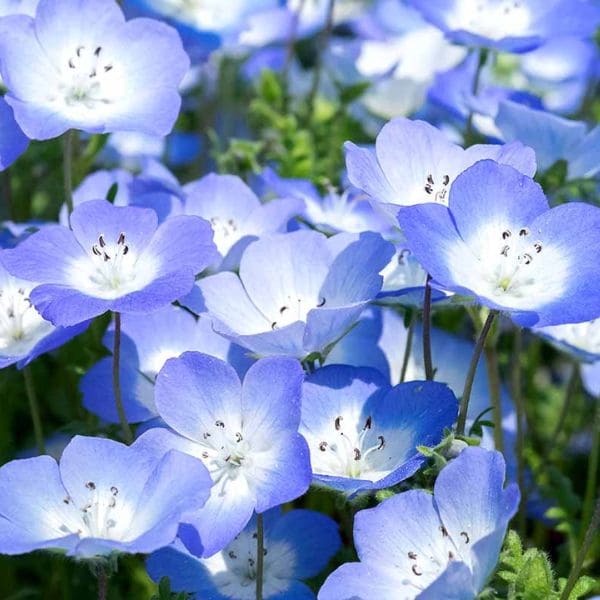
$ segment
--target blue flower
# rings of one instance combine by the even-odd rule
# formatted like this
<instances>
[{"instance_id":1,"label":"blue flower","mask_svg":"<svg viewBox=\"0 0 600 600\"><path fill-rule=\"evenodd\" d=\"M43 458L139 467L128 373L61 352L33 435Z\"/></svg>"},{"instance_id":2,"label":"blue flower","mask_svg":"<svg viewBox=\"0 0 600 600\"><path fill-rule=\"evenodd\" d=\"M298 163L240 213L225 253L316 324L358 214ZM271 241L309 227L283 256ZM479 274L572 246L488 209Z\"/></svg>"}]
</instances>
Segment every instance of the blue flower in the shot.
<instances>
[{"instance_id":1,"label":"blue flower","mask_svg":"<svg viewBox=\"0 0 600 600\"><path fill-rule=\"evenodd\" d=\"M222 273L200 280L199 285L216 331L258 355L283 355L303 358L314 352L324 352L352 326L370 300L374 298L381 288L382 278L378 273L392 257L393 247L378 234L366 232L359 235L339 234L330 238L313 231L299 231L291 233L270 235L254 242L245 250L240 263L239 277L232 273Z\"/></svg>"},{"instance_id":2,"label":"blue flower","mask_svg":"<svg viewBox=\"0 0 600 600\"><path fill-rule=\"evenodd\" d=\"M89 323L84 322L72 327L57 327L43 318L30 301L31 290L37 285L31 282L18 279L10 275L3 265L3 259L7 251L0 249L0 369L15 363L21 368L28 364L37 357L60 346L86 329Z\"/></svg>"},{"instance_id":3,"label":"blue flower","mask_svg":"<svg viewBox=\"0 0 600 600\"><path fill-rule=\"evenodd\" d=\"M209 225L199 217L179 216L169 219L157 228L157 215L153 210L135 207L116 207L103 199L82 203L71 215L72 231L60 225L48 226L27 238L14 249L5 251L4 264L15 276L41 283L31 292L30 299L43 317L55 324L72 325L108 311L124 313L144 313L159 309L188 293L193 286L195 275L215 260L216 254Z\"/></svg>"},{"instance_id":4,"label":"blue flower","mask_svg":"<svg viewBox=\"0 0 600 600\"><path fill-rule=\"evenodd\" d=\"M431 203L403 208L397 217L412 251L440 288L476 297L480 303L493 309L509 312L513 320L523 326L543 326L588 320L600 316L600 266L595 258L600 251L600 209L586 204L573 202L550 209L540 186L511 167L486 160L478 163L463 173L454 184L447 207Z\"/></svg>"},{"instance_id":5,"label":"blue flower","mask_svg":"<svg viewBox=\"0 0 600 600\"><path fill-rule=\"evenodd\" d=\"M593 362L600 361L600 318L589 321L578 323L570 323L559 325L536 328L532 329L533 333L540 335L548 340L560 349L571 354L577 359L587 362Z\"/></svg>"},{"instance_id":6,"label":"blue flower","mask_svg":"<svg viewBox=\"0 0 600 600\"><path fill-rule=\"evenodd\" d=\"M166 168L156 161L145 161L143 169L135 176L123 169L97 171L87 176L73 192L73 202L75 207L87 201L107 197L113 186L117 186L116 194L113 202L115 206L137 206L151 208L157 213L159 223L165 221L168 217L182 214L184 193L176 179ZM64 204L61 209L59 221L62 225L69 226L68 208Z\"/></svg>"},{"instance_id":7,"label":"blue flower","mask_svg":"<svg viewBox=\"0 0 600 600\"><path fill-rule=\"evenodd\" d=\"M59 464L49 455L13 461L0 468L0 554L20 554L39 549L55 549L80 558L107 555L113 552L148 553L171 543L176 536L179 523L183 515L202 506L208 497L211 481L207 471L200 461L176 451L160 455L139 441L129 446L108 439L76 436L63 451Z\"/></svg>"},{"instance_id":8,"label":"blue flower","mask_svg":"<svg viewBox=\"0 0 600 600\"><path fill-rule=\"evenodd\" d=\"M517 510L520 496L516 484L511 484L504 490L505 465L501 454L470 446L442 470L435 483L433 495L421 490L411 490L388 499L375 508L361 511L355 516L354 539L360 562L344 564L331 574L319 592L318 600L395 600L400 596L407 599L430 600L449 598L456 600L471 600L481 591L495 567L508 523Z\"/></svg>"},{"instance_id":9,"label":"blue flower","mask_svg":"<svg viewBox=\"0 0 600 600\"><path fill-rule=\"evenodd\" d=\"M332 189L323 197L311 181L303 179L287 179L280 177L272 168L267 168L260 175L260 184L266 194L273 193L277 196L296 198L302 201L304 205L302 216L312 227L329 235L341 232L358 233L365 231L383 232L390 230L390 224L375 213L363 194L358 193L354 190L347 190L340 194Z\"/></svg>"},{"instance_id":10,"label":"blue flower","mask_svg":"<svg viewBox=\"0 0 600 600\"><path fill-rule=\"evenodd\" d=\"M537 110L508 101L500 102L498 114L495 122L505 139L510 140L520 139L535 149L540 170L545 170L558 160L564 160L568 162L567 179L595 177L600 170L600 125L588 132L587 125L583 122L563 118L548 112Z\"/></svg>"},{"instance_id":11,"label":"blue flower","mask_svg":"<svg viewBox=\"0 0 600 600\"><path fill-rule=\"evenodd\" d=\"M126 314L122 316L121 363L121 384L124 407L128 422L134 423L155 418L158 414L154 401L154 383L156 376L167 360L178 356L186 351L199 351L225 360L233 364L240 375L244 373L251 363L239 346L235 346L213 331L208 315L202 315L197 319L186 310L171 305L149 314ZM119 419L116 409L112 387L106 384L111 381L113 362L112 357L105 357L94 365L85 373L80 382L84 407L109 422L118 423ZM103 339L104 346L112 352L114 342L114 332L112 324Z\"/></svg>"},{"instance_id":12,"label":"blue flower","mask_svg":"<svg viewBox=\"0 0 600 600\"><path fill-rule=\"evenodd\" d=\"M214 483L209 500L202 509L188 516L180 534L189 550L196 555L211 556L229 544L248 522L255 511L260 513L298 497L306 491L311 481L309 451L306 442L298 432L300 421L300 401L303 372L298 362L287 358L270 358L259 361L250 367L242 383L232 367L219 359L195 352L186 352L180 358L169 359L157 377L155 403L160 416L174 432L161 428L151 429L142 436L152 448L177 449L200 458L210 471Z\"/></svg>"},{"instance_id":13,"label":"blue flower","mask_svg":"<svg viewBox=\"0 0 600 600\"><path fill-rule=\"evenodd\" d=\"M290 198L276 199L262 205L252 190L237 176L209 174L201 179L183 186L186 195L185 213L202 217L211 223L214 233L214 240L221 258L214 266L216 270L232 270L238 268L241 255L250 242L265 234L285 231L289 220L303 211L304 204L300 199Z\"/></svg>"},{"instance_id":14,"label":"blue flower","mask_svg":"<svg viewBox=\"0 0 600 600\"><path fill-rule=\"evenodd\" d=\"M388 384L394 385L399 382L408 332L400 315L391 309L373 306L368 308L353 329L339 341L327 357L326 364L345 364L360 367L371 367L383 373ZM437 380L445 383L458 397L463 391L466 365L473 355L473 342L433 327L431 332L432 338L432 351ZM480 364L476 372L467 421L467 429L481 413L490 408L490 391L485 366ZM511 467L515 429L515 414L511 399L506 390L502 385L501 398L506 457ZM421 380L426 377L423 363L422 334L420 327L415 327L406 373L405 381ZM491 430L483 427L482 446L493 449L494 444Z\"/></svg>"},{"instance_id":15,"label":"blue flower","mask_svg":"<svg viewBox=\"0 0 600 600\"><path fill-rule=\"evenodd\" d=\"M301 432L307 441L311 452L311 461L315 482L350 494L392 486L409 477L417 471L426 459L416 450L417 445L433 446L441 441L444 428L451 427L456 418L458 406L455 396L446 385L434 382L416 381L391 387L380 373L373 369L334 365L319 369L307 378L303 388Z\"/></svg>"},{"instance_id":16,"label":"blue flower","mask_svg":"<svg viewBox=\"0 0 600 600\"><path fill-rule=\"evenodd\" d=\"M24 153L28 146L29 140L21 130L15 121L12 109L1 96L0 98L0 171L9 167L20 155Z\"/></svg>"},{"instance_id":17,"label":"blue flower","mask_svg":"<svg viewBox=\"0 0 600 600\"><path fill-rule=\"evenodd\" d=\"M309 510L293 510L283 513L278 509L273 509L264 515L264 547L263 596L265 600L314 600L315 595L301 580L316 576L322 571L341 545L337 524L328 516ZM162 576L169 576L172 590L192 593L197 600L255 600L256 560L257 551L255 517L242 532L219 553L209 558L199 559L188 553L179 541L170 547L162 549L152 554L147 561L148 572L155 581L159 581Z\"/></svg>"},{"instance_id":18,"label":"blue flower","mask_svg":"<svg viewBox=\"0 0 600 600\"><path fill-rule=\"evenodd\" d=\"M0 0L0 17L16 14L25 14L34 17L39 0Z\"/></svg>"},{"instance_id":19,"label":"blue flower","mask_svg":"<svg viewBox=\"0 0 600 600\"><path fill-rule=\"evenodd\" d=\"M408 0L409 4L420 10L424 17L445 32L450 40L469 46L481 46L507 52L526 52L557 36L573 34L582 37L592 37L600 21L600 11L592 3L582 0L497 0Z\"/></svg>"},{"instance_id":20,"label":"blue flower","mask_svg":"<svg viewBox=\"0 0 600 600\"><path fill-rule=\"evenodd\" d=\"M375 151L359 147L350 142L346 143L346 162L349 178L353 185L366 192L376 208L385 214L391 222L397 225L396 218L399 207L423 203L447 204L449 193L457 176L480 159L492 159L500 163L511 165L526 175L533 176L536 167L534 151L518 142L506 145L475 145L465 150L448 140L445 134L426 122L397 118L386 124L377 137Z\"/></svg>"},{"instance_id":21,"label":"blue flower","mask_svg":"<svg viewBox=\"0 0 600 600\"><path fill-rule=\"evenodd\" d=\"M27 136L33 139L47 139L55 137L70 129L78 129L93 133L121 131L137 131L157 135L166 135L172 128L179 111L181 102L178 87L189 67L189 60L183 49L177 32L163 23L147 19L136 19L126 22L118 5L114 0L40 0L35 18L23 15L4 17L0 23L0 72L9 91L5 99L14 109L16 120Z\"/></svg>"}]
</instances>

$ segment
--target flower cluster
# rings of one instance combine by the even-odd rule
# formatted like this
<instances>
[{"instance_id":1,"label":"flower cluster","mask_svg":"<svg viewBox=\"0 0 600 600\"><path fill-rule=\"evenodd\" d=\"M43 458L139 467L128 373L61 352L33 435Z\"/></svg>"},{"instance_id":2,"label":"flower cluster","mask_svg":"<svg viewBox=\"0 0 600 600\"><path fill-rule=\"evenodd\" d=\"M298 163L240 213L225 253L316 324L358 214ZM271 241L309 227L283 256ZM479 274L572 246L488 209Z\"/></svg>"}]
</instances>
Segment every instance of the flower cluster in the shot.
<instances>
[{"instance_id":1,"label":"flower cluster","mask_svg":"<svg viewBox=\"0 0 600 600\"><path fill-rule=\"evenodd\" d=\"M121 554L137 573L122 597L143 597L157 583L158 600L190 594L196 600L354 600L519 598L578 599L598 587L592 577L577 578L597 557L591 551L600 520L600 504L594 509L600 453L600 126L589 125L600 106L593 93L599 82L593 34L600 23L600 7L593 0L378 0L368 3L338 1L12 0L0 1L0 193L10 220L0 222L0 384L8 415L0 424L10 455L0 468L0 554L15 555L41 550L90 565L102 600ZM556 581L545 551L524 548L509 524L515 515L521 533L557 530L569 551L551 547L568 579ZM28 399L37 452L24 451L29 435L16 423L21 395ZM568 481L580 447L590 455L584 483ZM563 406L556 402L566 360L572 371ZM596 416L591 428L575 415L592 407ZM62 163L63 194L56 190Z\"/></svg>"}]
</instances>

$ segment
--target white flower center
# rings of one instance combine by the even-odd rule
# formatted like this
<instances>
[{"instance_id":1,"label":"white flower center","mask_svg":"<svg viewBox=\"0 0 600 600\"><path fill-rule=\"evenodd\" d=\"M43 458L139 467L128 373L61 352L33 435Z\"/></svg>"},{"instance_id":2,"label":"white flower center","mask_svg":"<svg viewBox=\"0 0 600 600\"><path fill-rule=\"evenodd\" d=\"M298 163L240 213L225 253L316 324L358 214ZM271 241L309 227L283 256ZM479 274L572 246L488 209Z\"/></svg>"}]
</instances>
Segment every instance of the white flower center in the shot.
<instances>
[{"instance_id":1,"label":"white flower center","mask_svg":"<svg viewBox=\"0 0 600 600\"><path fill-rule=\"evenodd\" d=\"M219 252L224 256L231 248L242 236L237 223L232 218L226 219L217 216L209 218L214 234L213 240L216 245Z\"/></svg>"},{"instance_id":2,"label":"white flower center","mask_svg":"<svg viewBox=\"0 0 600 600\"><path fill-rule=\"evenodd\" d=\"M70 511L63 515L64 521L58 529L65 534L76 534L83 538L117 539L124 540L126 532L130 525L133 514L129 506L122 502L119 497L120 491L115 485L104 488L100 488L94 481L88 481L83 484L88 491L88 500L81 506L75 506L73 498L66 496L62 501Z\"/></svg>"},{"instance_id":3,"label":"white flower center","mask_svg":"<svg viewBox=\"0 0 600 600\"><path fill-rule=\"evenodd\" d=\"M541 329L557 339L565 342L577 348L593 354L600 354L600 319L596 319L588 322L545 327Z\"/></svg>"},{"instance_id":4,"label":"white flower center","mask_svg":"<svg viewBox=\"0 0 600 600\"><path fill-rule=\"evenodd\" d=\"M531 23L531 13L526 1L520 0L457 0L454 9L451 13L452 16L448 23L451 28L457 30L464 30L495 40L499 40L507 36L516 37L527 34Z\"/></svg>"},{"instance_id":5,"label":"white flower center","mask_svg":"<svg viewBox=\"0 0 600 600\"><path fill-rule=\"evenodd\" d=\"M442 176L434 178L433 174L428 174L424 183L424 190L429 197L428 200L431 202L436 202L447 205L448 201L447 197L449 189L449 185L451 180L449 174L443 174Z\"/></svg>"},{"instance_id":6,"label":"white flower center","mask_svg":"<svg viewBox=\"0 0 600 600\"><path fill-rule=\"evenodd\" d=\"M75 285L94 296L106 299L112 299L143 288L153 280L155 270L152 261L146 260L139 260L139 255L134 248L128 244L126 234L122 232L116 240L106 239L103 234L99 235L97 243L91 246L87 259L78 261L72 265L72 280Z\"/></svg>"},{"instance_id":7,"label":"white flower center","mask_svg":"<svg viewBox=\"0 0 600 600\"><path fill-rule=\"evenodd\" d=\"M307 298L299 295L295 297L291 295L288 295L285 303L280 306L277 314L272 316L271 329L274 330L291 324L298 321L306 322L309 310L325 306L326 302L326 297L320 297L317 302L312 298Z\"/></svg>"},{"instance_id":8,"label":"white flower center","mask_svg":"<svg viewBox=\"0 0 600 600\"><path fill-rule=\"evenodd\" d=\"M213 575L213 580L216 586L223 595L234 600L254 600L255 596L256 577L257 535L256 530L244 530L221 552L207 559L201 561ZM295 562L295 551L286 542L271 540L265 535L264 546L263 583L263 592L265 598L285 592L288 588L294 572Z\"/></svg>"},{"instance_id":9,"label":"white flower center","mask_svg":"<svg viewBox=\"0 0 600 600\"><path fill-rule=\"evenodd\" d=\"M228 484L242 475L244 471L252 467L253 463L251 456L251 446L240 431L235 431L227 426L223 420L217 419L210 431L203 432L199 444L202 448L200 455L213 480L217 495L225 495Z\"/></svg>"},{"instance_id":10,"label":"white flower center","mask_svg":"<svg viewBox=\"0 0 600 600\"><path fill-rule=\"evenodd\" d=\"M390 262L381 273L384 279L382 291L392 291L413 288L423 287L426 282L427 274L416 259L412 256L410 250L406 249L401 249L396 251L395 255Z\"/></svg>"},{"instance_id":11,"label":"white flower center","mask_svg":"<svg viewBox=\"0 0 600 600\"><path fill-rule=\"evenodd\" d=\"M31 288L18 280L0 289L0 354L7 356L20 356L25 355L43 338L53 330L53 326L48 321L44 320L31 303L28 296Z\"/></svg>"},{"instance_id":12,"label":"white flower center","mask_svg":"<svg viewBox=\"0 0 600 600\"><path fill-rule=\"evenodd\" d=\"M75 48L62 67L60 80L58 86L58 95L63 98L66 105L70 107L75 106L93 110L99 106L110 104L114 98L115 76L115 68L112 61L106 55L106 50L101 46L88 46L82 45Z\"/></svg>"},{"instance_id":13,"label":"white flower center","mask_svg":"<svg viewBox=\"0 0 600 600\"><path fill-rule=\"evenodd\" d=\"M373 475L374 467L372 463L372 457L382 451L386 446L386 438L374 429L374 422L371 416L366 417L362 427L350 426L344 426L344 416L340 415L333 420L333 428L326 431L327 438L312 442L317 447L312 449L313 468L316 473L353 478L368 478Z\"/></svg>"},{"instance_id":14,"label":"white flower center","mask_svg":"<svg viewBox=\"0 0 600 600\"><path fill-rule=\"evenodd\" d=\"M153 4L155 8L170 17L193 26L201 30L220 31L236 24L243 11L246 0L229 0L227 4L227 10L223 10L223 4L221 0L154 0Z\"/></svg>"}]
</instances>

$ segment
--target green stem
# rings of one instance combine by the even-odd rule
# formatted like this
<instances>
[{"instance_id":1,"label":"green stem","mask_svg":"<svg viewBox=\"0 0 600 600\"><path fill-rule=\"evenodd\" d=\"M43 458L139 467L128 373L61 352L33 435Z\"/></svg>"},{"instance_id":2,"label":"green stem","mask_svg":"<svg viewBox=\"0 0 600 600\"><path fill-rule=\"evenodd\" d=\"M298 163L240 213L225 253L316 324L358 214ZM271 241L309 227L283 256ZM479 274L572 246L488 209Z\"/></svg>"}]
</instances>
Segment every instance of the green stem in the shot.
<instances>
[{"instance_id":1,"label":"green stem","mask_svg":"<svg viewBox=\"0 0 600 600\"><path fill-rule=\"evenodd\" d=\"M67 206L68 215L70 216L73 211L73 193L72 172L73 152L74 138L75 134L74 130L69 130L64 134L63 141L64 146L63 153L63 171L64 193L64 199Z\"/></svg>"},{"instance_id":2,"label":"green stem","mask_svg":"<svg viewBox=\"0 0 600 600\"><path fill-rule=\"evenodd\" d=\"M263 582L264 560L264 523L262 514L257 514L256 524L257 526L257 548L256 571L256 600L263 600Z\"/></svg>"},{"instance_id":3,"label":"green stem","mask_svg":"<svg viewBox=\"0 0 600 600\"><path fill-rule=\"evenodd\" d=\"M525 467L524 462L524 436L526 417L522 391L521 370L522 338L522 330L516 326L513 341L513 354L511 364L511 391L516 411L516 438L515 449L517 461L517 482L521 493L521 497L517 521L519 532L522 538L526 535L526 516L527 494L524 478Z\"/></svg>"},{"instance_id":4,"label":"green stem","mask_svg":"<svg viewBox=\"0 0 600 600\"><path fill-rule=\"evenodd\" d=\"M549 452L553 452L556 447L558 439L562 431L574 397L577 389L579 378L579 367L578 363L574 362L570 376L567 385L563 404L560 415L553 432L548 445Z\"/></svg>"},{"instance_id":5,"label":"green stem","mask_svg":"<svg viewBox=\"0 0 600 600\"><path fill-rule=\"evenodd\" d=\"M481 48L478 51L478 63L473 82L472 91L473 96L477 96L479 90L482 72L488 57L488 53L487 49ZM472 109L469 114L465 130L465 139L467 141L473 137L473 122L474 112Z\"/></svg>"},{"instance_id":6,"label":"green stem","mask_svg":"<svg viewBox=\"0 0 600 600\"><path fill-rule=\"evenodd\" d=\"M324 57L333 28L333 24L335 4L336 0L329 0L325 27L320 36L319 45L311 88L307 99L308 117L310 118L313 113L315 99L320 85L322 72L324 64Z\"/></svg>"},{"instance_id":7,"label":"green stem","mask_svg":"<svg viewBox=\"0 0 600 600\"><path fill-rule=\"evenodd\" d=\"M96 571L98 588L98 600L107 600L108 582L108 576L105 567L99 566Z\"/></svg>"},{"instance_id":8,"label":"green stem","mask_svg":"<svg viewBox=\"0 0 600 600\"><path fill-rule=\"evenodd\" d=\"M427 275L424 294L423 313L423 328L422 335L423 357L425 375L426 381L432 381L434 377L431 344L431 276Z\"/></svg>"},{"instance_id":9,"label":"green stem","mask_svg":"<svg viewBox=\"0 0 600 600\"><path fill-rule=\"evenodd\" d=\"M595 509L584 537L584 539L578 552L564 589L559 600L568 600L571 593L578 579L583 566L584 561L595 538L596 533L600 525L600 490L599 488Z\"/></svg>"},{"instance_id":10,"label":"green stem","mask_svg":"<svg viewBox=\"0 0 600 600\"><path fill-rule=\"evenodd\" d=\"M494 428L493 432L495 449L502 453L504 452L504 441L502 425L502 418L501 395L500 391L501 383L499 371L498 356L495 342L494 344L485 346L484 354L489 386L490 400L492 404L493 414Z\"/></svg>"},{"instance_id":11,"label":"green stem","mask_svg":"<svg viewBox=\"0 0 600 600\"><path fill-rule=\"evenodd\" d=\"M461 400L456 432L459 435L464 435L469 403L477 366L483 350L486 339L496 315L498 311L491 310L488 315L476 343L471 361L466 376L463 394Z\"/></svg>"},{"instance_id":12,"label":"green stem","mask_svg":"<svg viewBox=\"0 0 600 600\"><path fill-rule=\"evenodd\" d=\"M121 317L120 313L114 312L114 335L113 358L113 367L112 371L113 381L113 389L117 411L122 430L123 437L127 444L133 442L133 435L127 420L123 404L120 377Z\"/></svg>"},{"instance_id":13,"label":"green stem","mask_svg":"<svg viewBox=\"0 0 600 600\"><path fill-rule=\"evenodd\" d=\"M416 326L416 322L417 312L413 310L410 318L409 325L407 330L407 334L404 352L403 361L401 369L400 378L399 382L402 383L405 381L407 371L412 348L412 344L414 336L414 331Z\"/></svg>"},{"instance_id":14,"label":"green stem","mask_svg":"<svg viewBox=\"0 0 600 600\"><path fill-rule=\"evenodd\" d=\"M37 449L40 455L45 453L45 447L44 438L36 392L35 390L32 373L29 364L23 368L26 393L28 400L30 412L33 424L35 440Z\"/></svg>"},{"instance_id":15,"label":"green stem","mask_svg":"<svg viewBox=\"0 0 600 600\"><path fill-rule=\"evenodd\" d=\"M589 457L583 508L582 511L582 529L590 520L593 508L594 494L597 484L598 470L600 459L600 398L596 400L596 407L595 418L592 427L592 446Z\"/></svg>"}]
</instances>

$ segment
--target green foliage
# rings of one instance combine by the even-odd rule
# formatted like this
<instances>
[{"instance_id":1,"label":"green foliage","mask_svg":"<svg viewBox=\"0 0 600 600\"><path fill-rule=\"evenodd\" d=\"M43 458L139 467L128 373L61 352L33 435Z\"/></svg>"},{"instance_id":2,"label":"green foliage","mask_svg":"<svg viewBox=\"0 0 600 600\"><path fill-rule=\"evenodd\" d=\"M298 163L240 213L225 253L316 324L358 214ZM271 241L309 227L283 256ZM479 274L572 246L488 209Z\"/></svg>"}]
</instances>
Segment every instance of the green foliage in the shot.
<instances>
[{"instance_id":1,"label":"green foliage","mask_svg":"<svg viewBox=\"0 0 600 600\"><path fill-rule=\"evenodd\" d=\"M567 581L563 578L557 580L549 559L546 553L536 548L524 549L519 535L514 531L509 531L501 554L497 571L490 587L481 594L479 598L500 598L508 600L560 600L561 593ZM570 595L568 600L576 600L583 597L596 589L598 584L593 578L585 576L579 579Z\"/></svg>"},{"instance_id":2,"label":"green foliage","mask_svg":"<svg viewBox=\"0 0 600 600\"><path fill-rule=\"evenodd\" d=\"M185 600L191 596L184 592L176 593L171 591L171 586L169 577L162 577L158 585L158 593L152 596L151 600Z\"/></svg>"}]
</instances>

